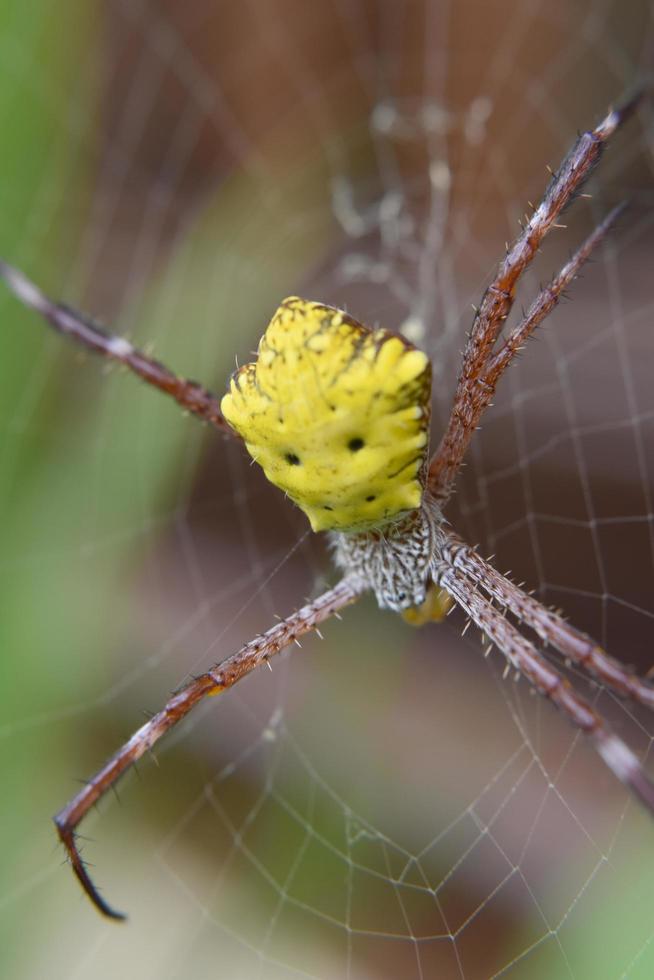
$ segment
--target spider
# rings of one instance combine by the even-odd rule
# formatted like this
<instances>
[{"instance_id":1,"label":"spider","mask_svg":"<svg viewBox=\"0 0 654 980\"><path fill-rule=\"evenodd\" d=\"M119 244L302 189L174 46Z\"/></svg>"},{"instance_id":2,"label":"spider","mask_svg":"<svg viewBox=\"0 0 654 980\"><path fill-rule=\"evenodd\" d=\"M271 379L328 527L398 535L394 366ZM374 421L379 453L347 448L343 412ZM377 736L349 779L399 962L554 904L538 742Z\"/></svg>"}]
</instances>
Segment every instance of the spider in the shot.
<instances>
[{"instance_id":1,"label":"spider","mask_svg":"<svg viewBox=\"0 0 654 980\"><path fill-rule=\"evenodd\" d=\"M638 95L610 111L594 130L581 134L551 180L539 205L505 255L476 312L466 343L451 412L438 448L429 460L430 366L427 356L398 334L366 327L341 310L293 297L282 302L259 344L257 360L236 371L222 402L198 383L181 378L122 338L108 333L89 318L49 298L18 270L0 261L0 275L19 300L45 318L53 328L91 350L119 362L221 432L238 436L269 478L306 513L314 531L328 531L336 566L343 573L338 583L185 685L110 758L53 820L78 880L99 911L114 919L126 918L102 898L81 856L75 830L91 808L141 756L207 696L223 692L289 644L371 590L379 604L418 624L441 619L455 603L505 656L508 668L518 671L590 738L607 766L654 813L654 787L636 756L519 628L529 628L536 638L619 694L654 708L654 687L607 654L599 645L500 573L452 530L443 515L469 444L503 374L623 211L623 204L611 211L538 295L518 323L502 335L519 280L547 234L588 177L611 136L637 106Z\"/></svg>"}]
</instances>

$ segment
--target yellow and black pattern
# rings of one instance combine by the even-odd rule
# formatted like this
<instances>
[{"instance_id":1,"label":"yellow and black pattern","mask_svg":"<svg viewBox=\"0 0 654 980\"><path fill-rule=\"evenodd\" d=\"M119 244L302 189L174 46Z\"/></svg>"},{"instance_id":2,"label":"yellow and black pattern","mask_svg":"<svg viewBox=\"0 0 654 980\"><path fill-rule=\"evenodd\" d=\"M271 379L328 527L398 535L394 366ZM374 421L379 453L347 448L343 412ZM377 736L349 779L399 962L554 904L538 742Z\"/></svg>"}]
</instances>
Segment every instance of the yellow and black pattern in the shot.
<instances>
[{"instance_id":1,"label":"yellow and black pattern","mask_svg":"<svg viewBox=\"0 0 654 980\"><path fill-rule=\"evenodd\" d=\"M251 455L263 468L269 480L284 491L306 513L314 530L358 531L381 526L420 506L423 488L422 475L428 446L431 370L427 355L400 336L384 329L369 329L338 309L291 296L281 304L260 342L257 360L237 371L220 406L225 419L242 436Z\"/></svg>"}]
</instances>

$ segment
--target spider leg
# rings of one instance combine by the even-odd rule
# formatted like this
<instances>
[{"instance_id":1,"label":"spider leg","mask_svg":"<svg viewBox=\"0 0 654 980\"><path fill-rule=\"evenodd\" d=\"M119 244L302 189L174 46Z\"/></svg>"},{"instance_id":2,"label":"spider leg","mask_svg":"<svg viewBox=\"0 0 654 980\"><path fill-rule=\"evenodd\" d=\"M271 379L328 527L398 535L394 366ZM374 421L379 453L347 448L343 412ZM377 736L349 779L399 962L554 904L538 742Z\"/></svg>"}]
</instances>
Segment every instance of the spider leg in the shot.
<instances>
[{"instance_id":1,"label":"spider leg","mask_svg":"<svg viewBox=\"0 0 654 980\"><path fill-rule=\"evenodd\" d=\"M488 405L500 377L536 329L555 307L570 284L578 275L582 267L596 247L604 238L627 207L624 201L611 211L585 240L559 272L546 286L542 288L524 316L510 332L501 346L489 359L484 374L484 379L489 388L488 398L482 398L474 420L475 428Z\"/></svg>"},{"instance_id":2,"label":"spider leg","mask_svg":"<svg viewBox=\"0 0 654 980\"><path fill-rule=\"evenodd\" d=\"M466 441L464 451L478 425L483 414L490 404L501 376L514 358L522 349L531 335L558 303L565 290L576 277L592 252L603 239L625 208L624 202L612 210L586 239L556 276L542 288L526 313L520 321L509 333L502 345L494 354L490 354L477 382L473 398L468 406L463 437ZM452 417L461 421L460 416L454 413L463 411L454 404ZM442 489L430 487L432 493L443 493ZM441 496L441 506L445 502Z\"/></svg>"},{"instance_id":3,"label":"spider leg","mask_svg":"<svg viewBox=\"0 0 654 980\"><path fill-rule=\"evenodd\" d=\"M221 431L233 436L237 435L224 419L220 410L220 399L194 381L180 378L163 365L135 347L124 338L109 333L87 316L49 298L20 271L0 259L0 276L8 287L23 304L39 313L56 331L71 338L83 347L123 364L145 381L171 396L184 408Z\"/></svg>"},{"instance_id":4,"label":"spider leg","mask_svg":"<svg viewBox=\"0 0 654 980\"><path fill-rule=\"evenodd\" d=\"M649 707L654 708L654 686L632 672L624 665L605 652L594 640L565 621L562 616L544 606L500 573L452 531L444 529L444 541L440 546L449 564L460 570L519 620L532 629L543 643L550 644L564 656L590 673L602 683L617 693Z\"/></svg>"},{"instance_id":5,"label":"spider leg","mask_svg":"<svg viewBox=\"0 0 654 980\"><path fill-rule=\"evenodd\" d=\"M567 205L571 202L597 163L607 142L616 130L633 113L641 94L609 112L605 119L593 130L582 134L552 178L540 204L508 251L493 280L484 293L465 346L462 365L446 430L430 463L428 485L432 493L442 505L449 497L468 445L483 412L488 405L500 373L514 354L506 352L495 365L496 377L493 383L493 354L498 337L514 303L516 283L534 257L543 240ZM571 271L570 280L587 256L583 254L588 246L588 253L600 239L592 235L576 255L583 255ZM549 311L546 295L542 300L543 312L527 331L531 332ZM486 374L490 366L491 373L490 381ZM605 226L599 236L607 231Z\"/></svg>"},{"instance_id":6,"label":"spider leg","mask_svg":"<svg viewBox=\"0 0 654 980\"><path fill-rule=\"evenodd\" d=\"M170 698L162 709L140 728L131 737L85 785L82 790L53 818L59 837L65 847L73 869L85 892L100 912L113 919L124 919L125 915L111 907L101 896L81 856L76 837L76 829L89 810L144 753L151 749L160 738L180 721L206 696L218 694L230 687L303 634L317 629L318 625L358 598L364 589L360 579L346 575L338 584L246 644L237 653L195 678Z\"/></svg>"},{"instance_id":7,"label":"spider leg","mask_svg":"<svg viewBox=\"0 0 654 980\"><path fill-rule=\"evenodd\" d=\"M476 583L467 578L461 570L450 565L445 555L433 563L432 570L435 583L446 589L483 633L492 640L511 665L529 680L539 692L552 701L572 722L592 739L599 754L617 778L633 791L654 816L654 785L636 756L619 737L612 732L606 723L539 652L477 589Z\"/></svg>"}]
</instances>

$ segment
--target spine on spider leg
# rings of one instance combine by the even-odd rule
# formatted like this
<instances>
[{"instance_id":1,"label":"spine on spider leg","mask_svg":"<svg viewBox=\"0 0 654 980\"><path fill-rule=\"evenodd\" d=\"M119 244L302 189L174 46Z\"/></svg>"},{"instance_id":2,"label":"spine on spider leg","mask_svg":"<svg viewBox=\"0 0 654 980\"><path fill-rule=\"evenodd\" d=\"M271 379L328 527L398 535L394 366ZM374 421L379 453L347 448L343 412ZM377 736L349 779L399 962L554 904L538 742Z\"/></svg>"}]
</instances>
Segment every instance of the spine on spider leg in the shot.
<instances>
[{"instance_id":1,"label":"spine on spider leg","mask_svg":"<svg viewBox=\"0 0 654 980\"><path fill-rule=\"evenodd\" d=\"M619 128L633 115L644 95L644 91L640 89L622 102L611 108L605 117L594 129L582 132L557 170L552 176L541 203L532 216L523 234L516 241L514 248L533 234L536 248L558 218L575 199L599 162L608 142Z\"/></svg>"},{"instance_id":2,"label":"spine on spider leg","mask_svg":"<svg viewBox=\"0 0 654 980\"><path fill-rule=\"evenodd\" d=\"M484 378L489 388L493 393L501 376L514 358L539 326L558 304L565 291L579 274L582 268L593 252L604 239L627 207L627 202L622 202L611 211L584 241L561 270L547 285L542 288L524 316L512 330L496 352L490 357L485 369Z\"/></svg>"},{"instance_id":3,"label":"spine on spider leg","mask_svg":"<svg viewBox=\"0 0 654 980\"><path fill-rule=\"evenodd\" d=\"M631 699L650 708L654 708L654 687L647 680L640 677L619 661L612 657L588 635L568 623L562 616L543 605L500 573L450 529L444 528L439 543L439 548L452 566L457 568L512 614L536 633L542 643L549 644L565 657L587 671L617 694Z\"/></svg>"},{"instance_id":4,"label":"spine on spider leg","mask_svg":"<svg viewBox=\"0 0 654 980\"><path fill-rule=\"evenodd\" d=\"M513 305L517 281L533 259L544 238L556 223L556 219L574 198L598 162L606 144L617 128L632 114L640 98L640 93L611 111L595 129L581 135L552 178L540 203L518 237L508 249L476 312L464 352L461 372L457 382L450 418L437 450L430 462L428 484L433 495L444 505L449 497L468 445L483 413L488 406L501 371L514 355L520 344L504 352L504 359L495 364L495 376L489 375L496 343ZM532 326L524 321L520 328L527 333L539 323L553 305L544 293L541 304L531 310Z\"/></svg>"},{"instance_id":5,"label":"spine on spider leg","mask_svg":"<svg viewBox=\"0 0 654 980\"><path fill-rule=\"evenodd\" d=\"M143 380L171 396L184 408L222 431L235 435L222 416L219 399L196 382L180 378L159 362L149 357L124 338L112 334L83 314L50 299L20 271L0 259L0 276L14 294L24 305L38 313L59 333L70 338L85 348L124 365Z\"/></svg>"},{"instance_id":6,"label":"spine on spider leg","mask_svg":"<svg viewBox=\"0 0 654 980\"><path fill-rule=\"evenodd\" d=\"M354 576L345 576L340 582L244 646L236 653L195 678L169 699L164 708L151 717L107 762L54 818L58 835L66 850L74 872L87 895L99 911L110 918L120 920L125 918L124 914L113 909L101 896L88 871L77 844L76 829L90 809L145 752L153 748L156 742L178 723L204 698L228 689L300 636L310 632L345 606L356 601L364 590L364 585Z\"/></svg>"},{"instance_id":7,"label":"spine on spider leg","mask_svg":"<svg viewBox=\"0 0 654 980\"><path fill-rule=\"evenodd\" d=\"M637 757L618 736L614 734L593 707L577 694L567 680L560 675L542 655L478 590L478 583L451 564L446 552L431 565L435 583L447 590L478 627L497 647L517 671L528 679L531 684L563 712L571 722L584 732L593 742L602 759L620 781L632 790L654 816L654 786Z\"/></svg>"}]
</instances>

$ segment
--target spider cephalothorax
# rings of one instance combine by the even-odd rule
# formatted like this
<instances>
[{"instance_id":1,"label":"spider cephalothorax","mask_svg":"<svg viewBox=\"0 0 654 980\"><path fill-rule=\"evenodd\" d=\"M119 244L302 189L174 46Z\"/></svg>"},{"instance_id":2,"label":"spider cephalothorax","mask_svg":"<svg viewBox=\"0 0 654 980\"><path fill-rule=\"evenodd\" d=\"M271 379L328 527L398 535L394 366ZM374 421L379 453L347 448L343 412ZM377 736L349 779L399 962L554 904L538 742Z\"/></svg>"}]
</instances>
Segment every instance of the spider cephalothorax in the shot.
<instances>
[{"instance_id":1,"label":"spider cephalothorax","mask_svg":"<svg viewBox=\"0 0 654 980\"><path fill-rule=\"evenodd\" d=\"M397 612L402 612L424 606L430 581L430 564L433 559L435 543L435 528L442 520L440 509L434 500L427 493L416 510L383 527L352 533L331 533L333 558L339 568L357 576L374 594L379 606Z\"/></svg>"},{"instance_id":2,"label":"spider cephalothorax","mask_svg":"<svg viewBox=\"0 0 654 980\"><path fill-rule=\"evenodd\" d=\"M654 687L607 654L600 646L505 577L453 532L442 517L469 444L503 372L556 303L622 210L616 207L586 239L563 268L540 292L519 321L502 336L518 281L550 229L591 172L608 140L637 104L637 97L610 112L595 129L582 134L551 180L542 201L507 252L476 311L465 348L450 415L438 448L428 464L430 369L427 357L398 335L367 328L339 310L294 298L282 302L260 344L258 360L238 371L222 403L202 386L179 377L122 338L112 336L84 316L51 300L19 271L0 261L0 275L23 303L37 311L58 331L128 368L222 432L238 433L273 483L282 488L307 514L314 530L330 530L335 562L344 575L339 582L185 685L121 747L54 819L78 880L99 910L110 917L123 918L99 894L82 859L75 835L80 821L121 775L204 697L224 691L304 633L309 632L370 589L381 606L401 612L412 623L441 618L454 601L505 657L511 667L585 732L611 770L654 814L654 787L638 758L559 672L538 645L545 645L620 694L654 709Z\"/></svg>"}]
</instances>

